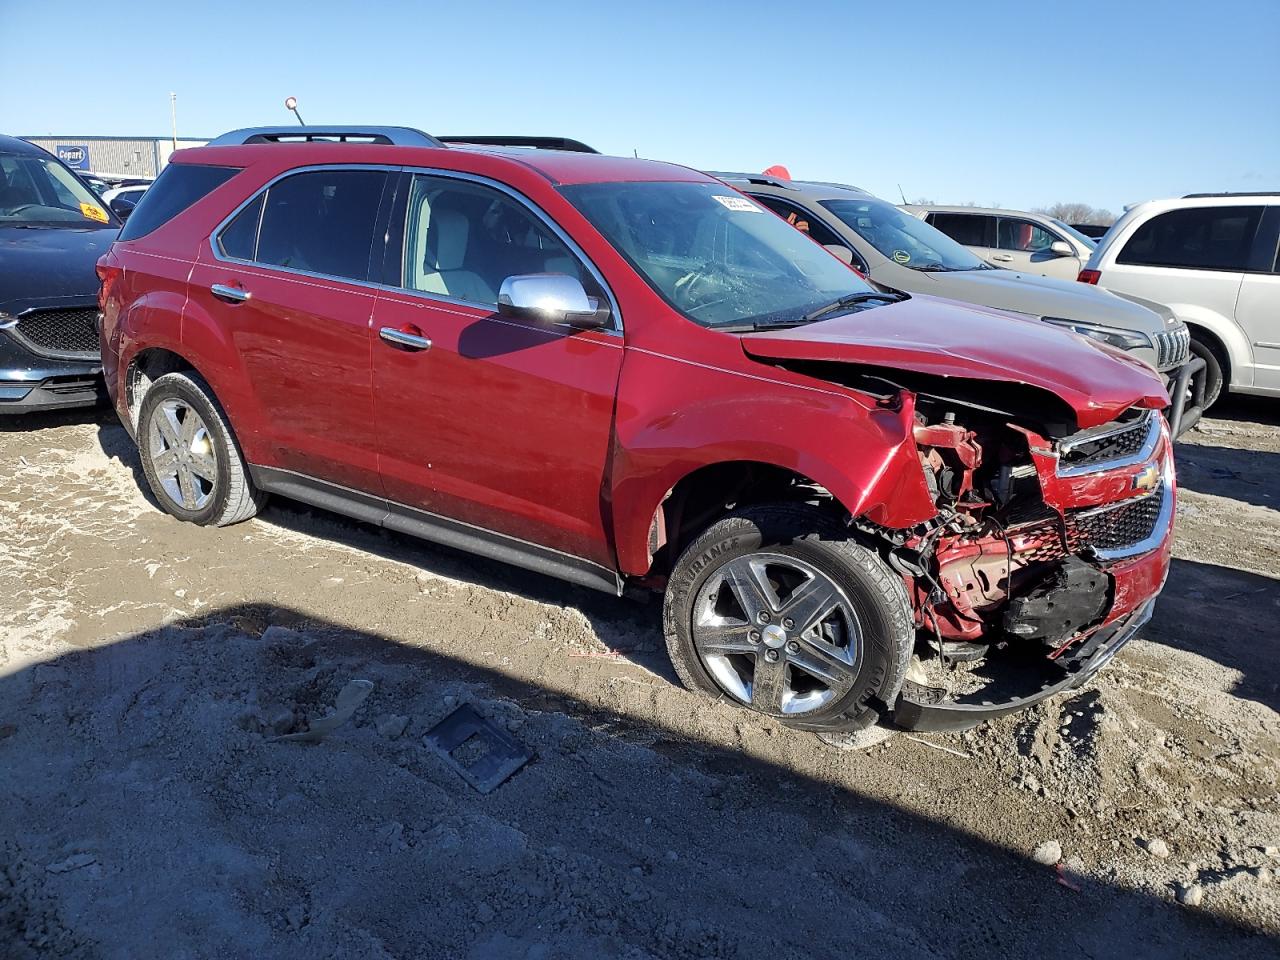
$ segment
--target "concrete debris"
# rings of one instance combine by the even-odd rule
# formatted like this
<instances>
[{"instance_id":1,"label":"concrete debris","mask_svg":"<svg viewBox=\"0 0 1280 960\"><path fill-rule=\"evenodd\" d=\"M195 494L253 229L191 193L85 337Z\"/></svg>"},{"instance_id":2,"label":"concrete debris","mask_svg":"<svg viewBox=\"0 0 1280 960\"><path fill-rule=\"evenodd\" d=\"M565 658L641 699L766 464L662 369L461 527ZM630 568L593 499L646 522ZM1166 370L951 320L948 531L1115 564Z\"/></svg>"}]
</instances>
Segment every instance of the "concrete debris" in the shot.
<instances>
[{"instance_id":1,"label":"concrete debris","mask_svg":"<svg viewBox=\"0 0 1280 960\"><path fill-rule=\"evenodd\" d=\"M1032 854L1032 859L1037 863L1044 865L1055 865L1062 859L1062 846L1058 840L1046 840L1036 847Z\"/></svg>"},{"instance_id":2,"label":"concrete debris","mask_svg":"<svg viewBox=\"0 0 1280 960\"><path fill-rule=\"evenodd\" d=\"M374 684L369 680L355 679L348 682L338 694L333 712L310 723L307 730L273 737L272 741L318 742L345 724L373 690Z\"/></svg>"},{"instance_id":3,"label":"concrete debris","mask_svg":"<svg viewBox=\"0 0 1280 960\"><path fill-rule=\"evenodd\" d=\"M49 864L46 868L48 872L56 874L66 873L86 867L97 862L97 856L87 853L78 853L56 863Z\"/></svg>"}]
</instances>

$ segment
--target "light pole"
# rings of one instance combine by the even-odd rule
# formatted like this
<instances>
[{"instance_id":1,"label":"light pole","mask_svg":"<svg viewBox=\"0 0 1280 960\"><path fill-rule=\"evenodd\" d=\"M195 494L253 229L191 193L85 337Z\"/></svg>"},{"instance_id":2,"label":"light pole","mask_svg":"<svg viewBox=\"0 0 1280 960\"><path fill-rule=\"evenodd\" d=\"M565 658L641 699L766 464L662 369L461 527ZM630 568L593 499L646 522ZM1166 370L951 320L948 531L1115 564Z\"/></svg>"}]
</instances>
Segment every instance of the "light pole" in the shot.
<instances>
[{"instance_id":1,"label":"light pole","mask_svg":"<svg viewBox=\"0 0 1280 960\"><path fill-rule=\"evenodd\" d=\"M284 104L286 108L294 113L300 125L305 125L305 124L297 108L297 97L290 96L285 99Z\"/></svg>"}]
</instances>

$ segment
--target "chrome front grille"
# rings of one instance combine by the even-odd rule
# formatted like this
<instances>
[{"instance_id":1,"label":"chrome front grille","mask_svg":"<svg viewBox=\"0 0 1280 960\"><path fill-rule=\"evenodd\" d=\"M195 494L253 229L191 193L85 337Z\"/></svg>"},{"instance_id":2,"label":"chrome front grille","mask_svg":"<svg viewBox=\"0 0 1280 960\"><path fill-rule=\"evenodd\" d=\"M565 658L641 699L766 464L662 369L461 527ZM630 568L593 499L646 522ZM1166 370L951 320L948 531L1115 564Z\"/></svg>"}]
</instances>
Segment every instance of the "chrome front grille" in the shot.
<instances>
[{"instance_id":1,"label":"chrome front grille","mask_svg":"<svg viewBox=\"0 0 1280 960\"><path fill-rule=\"evenodd\" d=\"M1170 522L1173 504L1173 487L1165 478L1151 493L1105 506L1069 512L1066 516L1067 538L1070 552L1090 551L1101 560L1116 560L1146 552L1159 545Z\"/></svg>"},{"instance_id":2,"label":"chrome front grille","mask_svg":"<svg viewBox=\"0 0 1280 960\"><path fill-rule=\"evenodd\" d=\"M1156 334L1154 338L1157 355L1157 367L1162 370L1183 365L1189 359L1190 336L1188 328L1184 324L1177 329Z\"/></svg>"},{"instance_id":3,"label":"chrome front grille","mask_svg":"<svg viewBox=\"0 0 1280 960\"><path fill-rule=\"evenodd\" d=\"M1161 428L1159 417L1150 410L1128 421L1112 423L1082 431L1060 442L1058 453L1058 475L1069 476L1106 471L1143 462L1153 455L1159 441Z\"/></svg>"},{"instance_id":4,"label":"chrome front grille","mask_svg":"<svg viewBox=\"0 0 1280 960\"><path fill-rule=\"evenodd\" d=\"M36 353L59 358L91 359L99 356L99 341L96 321L97 309L85 307L30 311L21 315L12 332Z\"/></svg>"}]
</instances>

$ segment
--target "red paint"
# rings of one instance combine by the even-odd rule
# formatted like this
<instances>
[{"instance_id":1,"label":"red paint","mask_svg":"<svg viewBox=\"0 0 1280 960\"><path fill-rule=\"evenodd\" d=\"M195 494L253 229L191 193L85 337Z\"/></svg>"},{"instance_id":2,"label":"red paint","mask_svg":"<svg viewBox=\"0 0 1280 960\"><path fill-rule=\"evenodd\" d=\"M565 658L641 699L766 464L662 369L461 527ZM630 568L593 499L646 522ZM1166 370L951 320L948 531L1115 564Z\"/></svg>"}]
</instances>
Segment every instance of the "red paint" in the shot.
<instances>
[{"instance_id":1,"label":"red paint","mask_svg":"<svg viewBox=\"0 0 1280 960\"><path fill-rule=\"evenodd\" d=\"M624 180L707 180L702 174L670 164L554 152L503 153L348 144L293 144L195 149L178 154L175 161L241 166L246 170L146 237L115 244L101 263L113 282L103 285L103 356L109 388L122 418L130 418L125 388L130 365L143 349L168 349L202 374L222 402L247 458L258 465L301 472L604 564L634 578L651 574L649 532L665 496L684 478L703 467L746 461L787 468L823 486L849 514L890 528L909 529L937 514L921 469L919 444L952 450L970 472L985 455L965 426L918 424L913 395L904 392L895 408L878 405L874 397L779 366L791 360L842 362L955 378L1027 384L1058 397L1084 427L1109 421L1131 406L1157 408L1168 402L1158 377L1129 357L1036 321L924 297L786 331L742 336L703 329L674 312L558 192L556 184ZM626 336L524 325L478 308L389 289L216 261L209 237L223 217L272 178L295 167L326 163L422 166L470 173L502 182L540 208L577 242L605 278L620 307ZM1046 502L1060 511L1131 497L1129 472L1058 479L1047 452L1035 455ZM1114 619L1157 592L1168 567L1169 538L1154 553L1110 569L1115 582ZM961 565L994 553L995 542L954 539L937 545L947 582L959 583ZM948 636L970 636L979 601L969 597L938 616ZM377 337L381 326L420 332L433 341L429 352L404 351ZM1048 547L1043 530L1015 537L1014 552L1025 559ZM213 283L243 286L251 300L231 306L208 292ZM1050 442L1028 433L1033 451Z\"/></svg>"}]
</instances>

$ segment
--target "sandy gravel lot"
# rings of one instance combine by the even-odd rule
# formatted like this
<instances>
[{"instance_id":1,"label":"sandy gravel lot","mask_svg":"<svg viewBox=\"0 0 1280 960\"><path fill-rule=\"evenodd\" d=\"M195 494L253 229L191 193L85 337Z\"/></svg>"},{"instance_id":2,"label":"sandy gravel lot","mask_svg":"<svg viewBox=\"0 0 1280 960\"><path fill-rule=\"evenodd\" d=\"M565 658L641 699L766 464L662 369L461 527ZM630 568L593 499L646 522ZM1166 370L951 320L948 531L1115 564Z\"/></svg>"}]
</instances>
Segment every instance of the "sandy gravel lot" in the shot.
<instances>
[{"instance_id":1,"label":"sandy gravel lot","mask_svg":"<svg viewBox=\"0 0 1280 960\"><path fill-rule=\"evenodd\" d=\"M1280 403L1238 402L1179 447L1182 493L1175 569L1153 622L1107 671L1070 697L963 735L899 736L867 752L843 751L676 686L661 645L658 604L615 600L277 501L259 520L217 531L183 525L160 513L141 491L129 438L107 411L0 422L0 957L207 958L699 958L1280 957ZM435 722L466 700L534 753L527 766L487 797L474 792L422 738ZM327 713L351 679L369 680L373 689L348 722L318 744L276 739Z\"/></svg>"}]
</instances>

